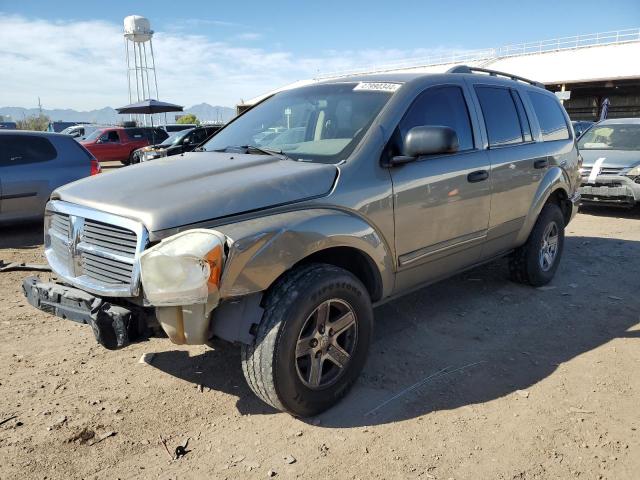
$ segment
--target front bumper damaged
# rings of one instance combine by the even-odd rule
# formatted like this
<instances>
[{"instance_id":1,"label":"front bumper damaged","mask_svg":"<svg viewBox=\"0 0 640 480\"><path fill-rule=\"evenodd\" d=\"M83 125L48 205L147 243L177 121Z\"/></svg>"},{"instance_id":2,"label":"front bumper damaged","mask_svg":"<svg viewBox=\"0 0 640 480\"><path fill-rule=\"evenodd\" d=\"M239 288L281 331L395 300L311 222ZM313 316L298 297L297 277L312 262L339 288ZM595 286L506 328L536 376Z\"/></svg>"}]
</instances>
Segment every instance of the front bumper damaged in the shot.
<instances>
[{"instance_id":1,"label":"front bumper damaged","mask_svg":"<svg viewBox=\"0 0 640 480\"><path fill-rule=\"evenodd\" d=\"M620 175L600 175L592 183L585 179L579 189L583 203L594 203L615 205L630 206L640 203L640 183L635 182L632 178Z\"/></svg>"},{"instance_id":2,"label":"front bumper damaged","mask_svg":"<svg viewBox=\"0 0 640 480\"><path fill-rule=\"evenodd\" d=\"M144 307L116 298L103 298L65 284L41 281L38 277L27 277L23 282L24 295L31 305L43 311L61 318L90 325L98 343L111 350L122 348L140 339L151 337L168 337L175 344L208 344L214 337L233 343L251 344L254 339L253 329L262 316L263 310L260 304L262 294L255 294L223 302L211 312L212 305L197 305L181 307Z\"/></svg>"},{"instance_id":3,"label":"front bumper damaged","mask_svg":"<svg viewBox=\"0 0 640 480\"><path fill-rule=\"evenodd\" d=\"M149 327L147 315L143 308L133 305L129 306L119 305L76 288L56 283L42 281L36 277L28 277L23 282L23 291L29 303L36 308L64 319L68 319L76 322L90 325L98 342L108 349L116 349L124 347L137 340L153 332Z\"/></svg>"}]
</instances>

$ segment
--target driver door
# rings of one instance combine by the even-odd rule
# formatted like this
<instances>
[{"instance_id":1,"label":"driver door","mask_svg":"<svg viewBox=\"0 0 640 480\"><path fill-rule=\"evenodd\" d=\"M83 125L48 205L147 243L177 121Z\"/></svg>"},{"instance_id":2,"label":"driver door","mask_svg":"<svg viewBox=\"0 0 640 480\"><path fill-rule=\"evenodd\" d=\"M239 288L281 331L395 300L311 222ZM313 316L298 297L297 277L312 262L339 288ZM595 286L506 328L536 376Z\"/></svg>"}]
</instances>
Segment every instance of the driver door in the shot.
<instances>
[{"instance_id":1,"label":"driver door","mask_svg":"<svg viewBox=\"0 0 640 480\"><path fill-rule=\"evenodd\" d=\"M490 183L489 179L490 163L486 150L482 150L478 131L474 132L470 114L465 85L461 83L436 86L423 91L415 100L400 123L395 135L399 154L403 153L403 140L410 129L416 126L430 125L445 126L455 129L459 142L459 150L454 153L420 157L410 163L390 168L393 187L395 226L395 243L398 262L397 288L405 289L421 283L438 279L479 261L487 233L490 209Z\"/></svg>"}]
</instances>

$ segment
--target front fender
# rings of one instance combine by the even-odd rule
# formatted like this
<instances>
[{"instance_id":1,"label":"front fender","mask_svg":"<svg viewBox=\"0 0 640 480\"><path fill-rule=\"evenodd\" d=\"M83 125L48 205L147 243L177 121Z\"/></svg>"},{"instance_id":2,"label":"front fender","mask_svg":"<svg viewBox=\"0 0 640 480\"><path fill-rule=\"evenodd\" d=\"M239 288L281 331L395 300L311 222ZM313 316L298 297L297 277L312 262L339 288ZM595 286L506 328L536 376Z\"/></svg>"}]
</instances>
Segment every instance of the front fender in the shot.
<instances>
[{"instance_id":1,"label":"front fender","mask_svg":"<svg viewBox=\"0 0 640 480\"><path fill-rule=\"evenodd\" d=\"M281 213L215 228L229 238L229 249L220 287L221 298L239 297L266 290L277 278L297 263L314 253L333 247L350 247L365 253L376 267L380 276L383 297L389 295L393 289L394 273L394 264L391 252L380 233L372 226L359 216L344 211L320 208Z\"/></svg>"},{"instance_id":2,"label":"front fender","mask_svg":"<svg viewBox=\"0 0 640 480\"><path fill-rule=\"evenodd\" d=\"M536 192L529 211L522 227L518 234L517 241L518 246L524 244L529 236L542 209L549 198L553 193L559 190L563 191L566 197L570 197L571 188L571 184L567 174L562 168L555 166L550 168L542 179Z\"/></svg>"}]
</instances>

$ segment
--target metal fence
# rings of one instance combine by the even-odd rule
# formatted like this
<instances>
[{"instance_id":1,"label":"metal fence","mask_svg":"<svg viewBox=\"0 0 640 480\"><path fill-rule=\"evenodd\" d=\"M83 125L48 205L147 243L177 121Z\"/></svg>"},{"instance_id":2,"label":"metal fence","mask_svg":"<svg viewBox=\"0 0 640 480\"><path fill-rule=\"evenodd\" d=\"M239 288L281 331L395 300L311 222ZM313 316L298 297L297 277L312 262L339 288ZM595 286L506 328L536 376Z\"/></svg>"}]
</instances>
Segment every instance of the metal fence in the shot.
<instances>
[{"instance_id":1,"label":"metal fence","mask_svg":"<svg viewBox=\"0 0 640 480\"><path fill-rule=\"evenodd\" d=\"M454 52L407 59L398 62L364 66L352 69L319 74L315 79L345 76L360 73L369 73L429 66L470 62L489 62L502 58L517 56L530 55L567 50L589 47L628 43L640 41L640 28L571 36L526 43L508 45L497 48Z\"/></svg>"}]
</instances>

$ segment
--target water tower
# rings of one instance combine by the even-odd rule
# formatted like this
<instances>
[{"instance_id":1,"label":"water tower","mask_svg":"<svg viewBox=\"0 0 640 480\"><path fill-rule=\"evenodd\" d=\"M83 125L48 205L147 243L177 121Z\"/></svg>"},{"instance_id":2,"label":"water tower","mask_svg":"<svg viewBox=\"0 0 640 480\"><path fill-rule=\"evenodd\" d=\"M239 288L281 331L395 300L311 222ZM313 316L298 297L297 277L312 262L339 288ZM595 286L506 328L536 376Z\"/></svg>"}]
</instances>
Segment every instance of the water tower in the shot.
<instances>
[{"instance_id":1,"label":"water tower","mask_svg":"<svg viewBox=\"0 0 640 480\"><path fill-rule=\"evenodd\" d=\"M148 99L158 99L158 89L152 40L153 31L147 18L136 15L131 15L124 18L124 35L127 69L129 103L139 102Z\"/></svg>"}]
</instances>

